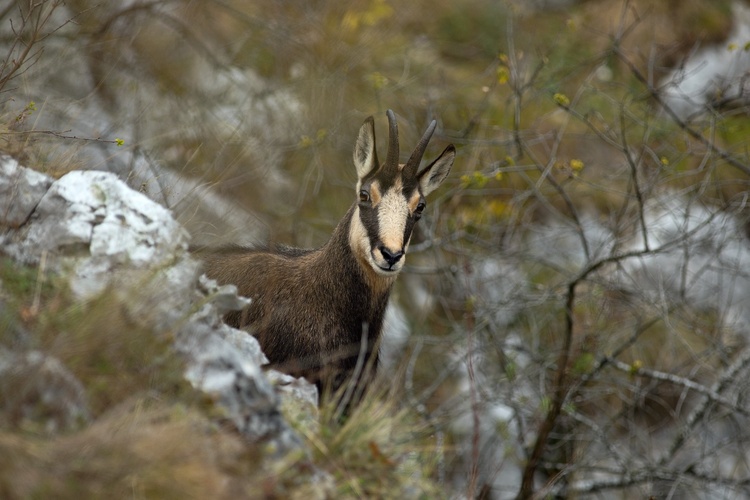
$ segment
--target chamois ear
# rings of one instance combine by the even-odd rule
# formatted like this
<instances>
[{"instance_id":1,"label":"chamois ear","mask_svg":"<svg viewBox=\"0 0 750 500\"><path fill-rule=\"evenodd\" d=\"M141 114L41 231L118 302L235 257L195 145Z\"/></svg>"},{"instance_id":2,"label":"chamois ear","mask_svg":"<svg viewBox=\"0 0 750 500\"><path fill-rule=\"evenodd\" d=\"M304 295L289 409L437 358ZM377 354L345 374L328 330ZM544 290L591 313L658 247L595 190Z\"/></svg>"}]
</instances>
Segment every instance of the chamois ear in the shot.
<instances>
[{"instance_id":1,"label":"chamois ear","mask_svg":"<svg viewBox=\"0 0 750 500\"><path fill-rule=\"evenodd\" d=\"M445 179L448 175L450 171L454 161L456 153L455 147L451 144L443 151L439 157L421 171L418 175L419 181L423 196L426 196L437 188Z\"/></svg>"},{"instance_id":2,"label":"chamois ear","mask_svg":"<svg viewBox=\"0 0 750 500\"><path fill-rule=\"evenodd\" d=\"M353 158L357 173L359 179L363 179L366 175L379 166L375 146L375 137L374 120L371 115L365 121L360 129L356 142L353 154Z\"/></svg>"}]
</instances>

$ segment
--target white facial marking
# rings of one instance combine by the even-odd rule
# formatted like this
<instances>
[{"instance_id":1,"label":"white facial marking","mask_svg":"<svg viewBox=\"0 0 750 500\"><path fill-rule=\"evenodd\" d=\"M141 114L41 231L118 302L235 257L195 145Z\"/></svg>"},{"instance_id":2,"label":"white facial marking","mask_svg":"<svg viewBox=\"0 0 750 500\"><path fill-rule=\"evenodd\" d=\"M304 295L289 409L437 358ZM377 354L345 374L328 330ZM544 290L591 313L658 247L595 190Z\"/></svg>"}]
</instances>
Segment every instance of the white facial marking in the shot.
<instances>
[{"instance_id":1,"label":"white facial marking","mask_svg":"<svg viewBox=\"0 0 750 500\"><path fill-rule=\"evenodd\" d=\"M399 252L403 250L404 244L403 238L409 211L407 201L401 191L401 183L399 182L389 189L382 197L377 207L378 211L378 221L381 241L386 248L392 252Z\"/></svg>"},{"instance_id":2,"label":"white facial marking","mask_svg":"<svg viewBox=\"0 0 750 500\"><path fill-rule=\"evenodd\" d=\"M355 254L360 260L364 260L361 264L369 267L377 274L389 278L394 278L400 269L402 264L398 263L390 270L388 270L388 265L377 250L371 248L369 237L365 228L360 218L359 207L354 210L349 233L350 244Z\"/></svg>"}]
</instances>

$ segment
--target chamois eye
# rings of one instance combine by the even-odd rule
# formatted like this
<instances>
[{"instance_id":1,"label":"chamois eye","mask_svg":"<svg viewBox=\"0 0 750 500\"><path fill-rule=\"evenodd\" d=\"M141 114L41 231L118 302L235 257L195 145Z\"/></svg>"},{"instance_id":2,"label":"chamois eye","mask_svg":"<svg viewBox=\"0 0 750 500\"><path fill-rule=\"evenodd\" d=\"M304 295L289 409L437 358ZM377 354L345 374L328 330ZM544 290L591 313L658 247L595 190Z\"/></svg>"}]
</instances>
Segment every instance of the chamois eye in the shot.
<instances>
[{"instance_id":1,"label":"chamois eye","mask_svg":"<svg viewBox=\"0 0 750 500\"><path fill-rule=\"evenodd\" d=\"M368 191L364 190L360 190L359 194L359 198L360 202L366 202L370 201L370 196Z\"/></svg>"},{"instance_id":2,"label":"chamois eye","mask_svg":"<svg viewBox=\"0 0 750 500\"><path fill-rule=\"evenodd\" d=\"M424 202L420 202L415 209L414 214L414 218L415 220L419 220L425 207L426 206Z\"/></svg>"}]
</instances>

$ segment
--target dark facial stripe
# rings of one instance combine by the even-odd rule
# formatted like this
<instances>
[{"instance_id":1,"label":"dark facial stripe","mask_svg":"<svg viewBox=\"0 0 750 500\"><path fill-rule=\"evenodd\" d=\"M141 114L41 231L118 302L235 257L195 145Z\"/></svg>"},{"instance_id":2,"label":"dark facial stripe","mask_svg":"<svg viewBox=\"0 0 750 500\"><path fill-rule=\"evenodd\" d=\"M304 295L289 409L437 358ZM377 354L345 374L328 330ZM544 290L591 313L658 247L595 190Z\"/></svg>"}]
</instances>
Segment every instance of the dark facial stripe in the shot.
<instances>
[{"instance_id":1,"label":"dark facial stripe","mask_svg":"<svg viewBox=\"0 0 750 500\"><path fill-rule=\"evenodd\" d=\"M402 182L403 186L402 191L404 195L408 200L419 187L419 181L417 177L402 177Z\"/></svg>"},{"instance_id":2,"label":"dark facial stripe","mask_svg":"<svg viewBox=\"0 0 750 500\"><path fill-rule=\"evenodd\" d=\"M376 244L380 242L380 230L377 211L377 208L360 206L359 213L360 219L367 232L368 237L371 247L375 247ZM404 247L408 243L414 227L417 221L416 217L410 215L407 219L404 230L403 239Z\"/></svg>"},{"instance_id":3,"label":"dark facial stripe","mask_svg":"<svg viewBox=\"0 0 750 500\"><path fill-rule=\"evenodd\" d=\"M376 208L360 205L359 212L361 221L367 232L371 247L374 247L379 240L379 223Z\"/></svg>"},{"instance_id":4,"label":"dark facial stripe","mask_svg":"<svg viewBox=\"0 0 750 500\"><path fill-rule=\"evenodd\" d=\"M417 221L414 216L409 216L406 223L404 233L404 248L409 242L409 240L413 230L414 226Z\"/></svg>"}]
</instances>

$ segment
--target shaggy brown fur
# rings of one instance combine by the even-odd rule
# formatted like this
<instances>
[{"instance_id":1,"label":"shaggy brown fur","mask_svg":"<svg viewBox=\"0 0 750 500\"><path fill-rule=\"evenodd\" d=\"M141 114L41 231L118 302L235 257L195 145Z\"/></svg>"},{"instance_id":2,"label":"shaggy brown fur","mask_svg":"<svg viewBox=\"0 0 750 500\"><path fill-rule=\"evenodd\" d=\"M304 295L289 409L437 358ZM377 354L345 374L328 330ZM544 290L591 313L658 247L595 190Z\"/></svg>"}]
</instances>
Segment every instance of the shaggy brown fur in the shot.
<instances>
[{"instance_id":1,"label":"shaggy brown fur","mask_svg":"<svg viewBox=\"0 0 750 500\"><path fill-rule=\"evenodd\" d=\"M366 331L365 362L369 361L381 330L383 317L394 279L377 276L357 261L349 246L349 228L354 205L334 230L332 237L323 247L313 251L280 247L274 252L236 247L223 249L205 257L206 274L220 283L236 283L240 295L252 298L252 304L244 310L227 314L226 323L238 328L250 325L272 367L295 376L303 376L320 387L328 382L336 389L354 369L360 353L363 327Z\"/></svg>"}]
</instances>

